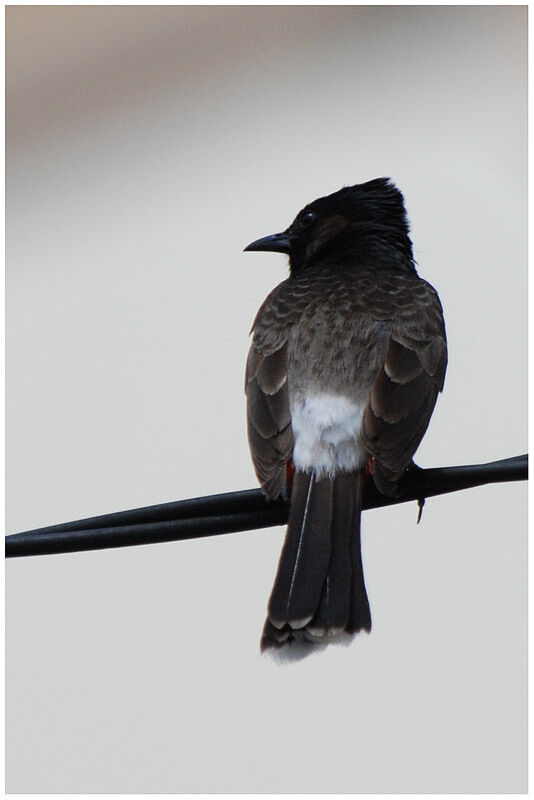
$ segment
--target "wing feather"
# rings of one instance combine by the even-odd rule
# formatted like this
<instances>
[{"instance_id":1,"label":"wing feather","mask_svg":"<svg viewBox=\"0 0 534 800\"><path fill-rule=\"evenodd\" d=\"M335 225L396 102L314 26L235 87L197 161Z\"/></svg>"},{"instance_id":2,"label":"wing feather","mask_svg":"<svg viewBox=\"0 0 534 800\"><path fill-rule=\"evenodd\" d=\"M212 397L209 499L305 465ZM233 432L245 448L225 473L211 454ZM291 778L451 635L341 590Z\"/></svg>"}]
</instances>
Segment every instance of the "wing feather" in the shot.
<instances>
[{"instance_id":1,"label":"wing feather","mask_svg":"<svg viewBox=\"0 0 534 800\"><path fill-rule=\"evenodd\" d=\"M254 467L263 490L269 497L275 498L282 492L286 479L286 465L293 451L294 439L292 430L287 381L287 359L285 342L279 350L261 357L261 364L256 351L256 344L253 340L250 350L248 363L252 366L247 371L246 393L247 401L248 437Z\"/></svg>"},{"instance_id":2,"label":"wing feather","mask_svg":"<svg viewBox=\"0 0 534 800\"><path fill-rule=\"evenodd\" d=\"M383 367L376 377L362 420L362 439L367 449L375 458L374 480L379 490L386 494L394 494L397 481L411 461L428 426L438 394L442 390L447 362L446 338L441 305L436 293L430 285L422 281L411 304L407 302L402 315L389 325L390 336Z\"/></svg>"}]
</instances>

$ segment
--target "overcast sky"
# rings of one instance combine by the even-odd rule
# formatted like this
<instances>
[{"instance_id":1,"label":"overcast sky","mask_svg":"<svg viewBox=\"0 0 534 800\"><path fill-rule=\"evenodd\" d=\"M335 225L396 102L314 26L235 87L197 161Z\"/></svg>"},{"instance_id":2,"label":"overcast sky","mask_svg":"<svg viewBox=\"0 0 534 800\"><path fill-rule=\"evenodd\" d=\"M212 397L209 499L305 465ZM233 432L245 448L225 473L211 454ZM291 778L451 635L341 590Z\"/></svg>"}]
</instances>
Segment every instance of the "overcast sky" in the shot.
<instances>
[{"instance_id":1,"label":"overcast sky","mask_svg":"<svg viewBox=\"0 0 534 800\"><path fill-rule=\"evenodd\" d=\"M251 322L264 296L288 273L284 255L242 253L252 239L283 229L306 202L352 183L389 175L405 194L419 272L439 290L447 323L450 358L446 386L416 460L422 467L481 462L526 453L526 6L181 7L177 6L10 6L7 21L7 533L128 508L256 486L246 441L243 374ZM259 639L283 535L282 528L170 544L15 560L7 562L7 790L14 793L343 792L517 793L526 791L526 486L507 483L428 500L420 526L415 504L364 513L363 555L374 630L351 643L283 668L259 653Z\"/></svg>"}]
</instances>

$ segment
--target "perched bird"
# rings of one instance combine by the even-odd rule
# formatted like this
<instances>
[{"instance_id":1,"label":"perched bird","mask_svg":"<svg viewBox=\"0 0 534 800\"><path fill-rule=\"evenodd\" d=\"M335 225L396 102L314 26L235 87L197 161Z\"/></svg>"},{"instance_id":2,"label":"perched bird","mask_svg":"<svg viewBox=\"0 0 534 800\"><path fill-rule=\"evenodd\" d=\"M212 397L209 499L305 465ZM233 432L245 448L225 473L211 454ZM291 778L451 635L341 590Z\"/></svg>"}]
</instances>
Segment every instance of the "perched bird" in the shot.
<instances>
[{"instance_id":1,"label":"perched bird","mask_svg":"<svg viewBox=\"0 0 534 800\"><path fill-rule=\"evenodd\" d=\"M371 617L363 573L360 538L362 489L371 476L381 494L395 496L398 481L408 466L426 430L439 392L443 389L447 360L446 336L442 308L436 290L416 273L403 195L387 177L338 190L305 206L285 231L251 242L246 251L273 251L289 255L289 277L270 293L256 315L246 371L248 432L253 464L266 497L291 496L288 526L261 641L262 650L300 643L324 644L349 638L360 630L371 630Z\"/></svg>"}]
</instances>

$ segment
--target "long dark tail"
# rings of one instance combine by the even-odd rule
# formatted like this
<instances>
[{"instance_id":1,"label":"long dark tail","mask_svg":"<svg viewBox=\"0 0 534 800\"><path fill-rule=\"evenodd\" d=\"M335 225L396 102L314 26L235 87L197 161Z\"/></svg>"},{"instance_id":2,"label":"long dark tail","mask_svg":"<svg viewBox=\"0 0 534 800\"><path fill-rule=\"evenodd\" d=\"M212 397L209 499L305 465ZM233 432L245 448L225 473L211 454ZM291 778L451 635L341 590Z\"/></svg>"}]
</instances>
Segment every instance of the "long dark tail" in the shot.
<instances>
[{"instance_id":1,"label":"long dark tail","mask_svg":"<svg viewBox=\"0 0 534 800\"><path fill-rule=\"evenodd\" d=\"M313 474L296 471L294 478L288 527L275 581L268 607L268 615L261 641L261 649L276 648L295 642L326 644L334 638L343 638L342 633L351 635L363 629L371 631L371 617L364 580L361 553L360 530L362 472L342 473L334 477L317 480Z\"/></svg>"}]
</instances>

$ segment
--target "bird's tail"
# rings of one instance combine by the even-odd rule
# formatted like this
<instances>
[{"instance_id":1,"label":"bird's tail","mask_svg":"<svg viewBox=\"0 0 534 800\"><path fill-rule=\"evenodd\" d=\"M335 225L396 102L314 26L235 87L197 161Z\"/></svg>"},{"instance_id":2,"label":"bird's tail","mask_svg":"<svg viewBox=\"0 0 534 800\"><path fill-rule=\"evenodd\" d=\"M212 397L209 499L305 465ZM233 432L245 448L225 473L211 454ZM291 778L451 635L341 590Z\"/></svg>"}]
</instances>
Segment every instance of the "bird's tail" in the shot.
<instances>
[{"instance_id":1,"label":"bird's tail","mask_svg":"<svg viewBox=\"0 0 534 800\"><path fill-rule=\"evenodd\" d=\"M363 472L340 473L333 478L316 479L314 474L297 471L294 476L287 532L268 608L268 615L261 641L261 649L276 648L295 643L324 644L345 638L363 629L370 631L371 623L369 604L365 587L361 554L360 532L361 501ZM312 648L304 647L301 654L305 655Z\"/></svg>"}]
</instances>

